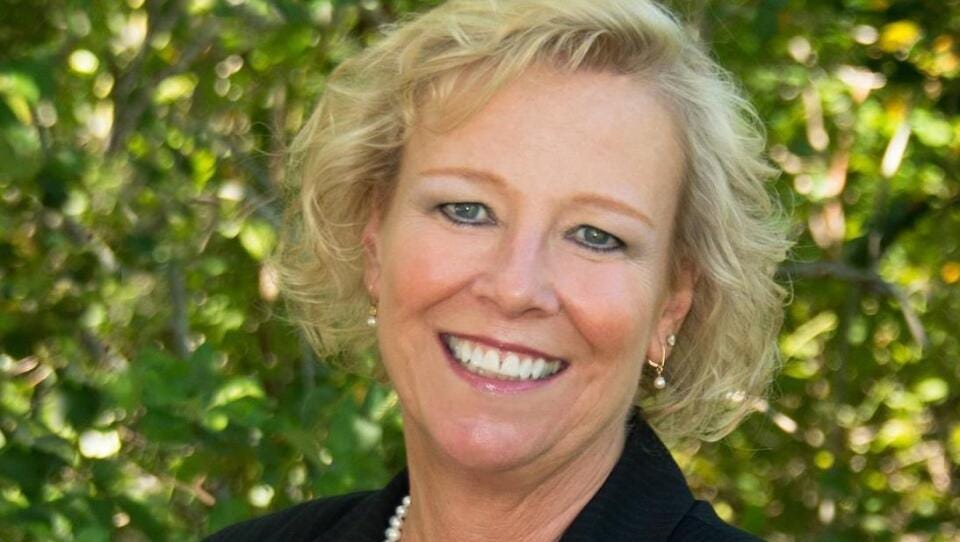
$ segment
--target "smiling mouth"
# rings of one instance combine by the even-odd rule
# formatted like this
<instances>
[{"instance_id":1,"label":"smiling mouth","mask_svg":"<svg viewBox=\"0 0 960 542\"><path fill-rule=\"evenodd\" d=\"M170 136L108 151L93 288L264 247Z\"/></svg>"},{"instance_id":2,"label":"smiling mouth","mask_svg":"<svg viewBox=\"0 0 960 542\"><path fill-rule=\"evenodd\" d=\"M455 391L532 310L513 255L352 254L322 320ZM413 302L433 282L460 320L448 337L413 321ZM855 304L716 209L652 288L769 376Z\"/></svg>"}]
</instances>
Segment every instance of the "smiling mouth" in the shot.
<instances>
[{"instance_id":1,"label":"smiling mouth","mask_svg":"<svg viewBox=\"0 0 960 542\"><path fill-rule=\"evenodd\" d=\"M495 347L462 337L441 333L441 339L454 360L471 373L490 378L508 381L536 381L545 380L564 370L568 364L562 360L542 357Z\"/></svg>"}]
</instances>

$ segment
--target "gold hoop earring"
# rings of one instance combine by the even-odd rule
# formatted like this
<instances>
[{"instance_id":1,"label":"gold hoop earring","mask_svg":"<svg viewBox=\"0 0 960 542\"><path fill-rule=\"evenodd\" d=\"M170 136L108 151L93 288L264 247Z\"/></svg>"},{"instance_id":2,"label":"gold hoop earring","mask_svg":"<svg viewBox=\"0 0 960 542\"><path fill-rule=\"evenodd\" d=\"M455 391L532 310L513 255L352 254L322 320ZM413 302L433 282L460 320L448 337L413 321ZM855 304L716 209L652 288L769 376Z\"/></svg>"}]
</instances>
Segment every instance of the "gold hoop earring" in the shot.
<instances>
[{"instance_id":1,"label":"gold hoop earring","mask_svg":"<svg viewBox=\"0 0 960 542\"><path fill-rule=\"evenodd\" d=\"M649 359L647 361L656 371L656 377L654 378L653 387L659 390L666 388L667 382L662 374L665 366L666 354L666 348L662 344L661 351L661 359L659 363L657 363ZM676 345L676 337L674 334L670 334L666 339L666 343L672 347Z\"/></svg>"}]
</instances>

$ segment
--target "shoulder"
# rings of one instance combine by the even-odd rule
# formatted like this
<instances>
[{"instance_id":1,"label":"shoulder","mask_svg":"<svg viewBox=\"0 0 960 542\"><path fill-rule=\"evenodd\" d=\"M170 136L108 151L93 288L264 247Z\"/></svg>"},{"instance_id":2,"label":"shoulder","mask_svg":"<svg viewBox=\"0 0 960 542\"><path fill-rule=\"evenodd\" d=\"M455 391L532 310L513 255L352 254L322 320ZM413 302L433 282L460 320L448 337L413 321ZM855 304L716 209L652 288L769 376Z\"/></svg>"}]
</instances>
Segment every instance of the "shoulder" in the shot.
<instances>
[{"instance_id":1,"label":"shoulder","mask_svg":"<svg viewBox=\"0 0 960 542\"><path fill-rule=\"evenodd\" d=\"M745 531L736 528L724 522L717 515L711 505L703 501L697 500L680 521L669 537L669 542L719 541L717 542L757 542L761 539Z\"/></svg>"},{"instance_id":2,"label":"shoulder","mask_svg":"<svg viewBox=\"0 0 960 542\"><path fill-rule=\"evenodd\" d=\"M340 519L373 492L358 492L351 494L319 499L300 504L277 512L229 526L205 538L203 542L284 541L308 541L313 540L328 530Z\"/></svg>"}]
</instances>

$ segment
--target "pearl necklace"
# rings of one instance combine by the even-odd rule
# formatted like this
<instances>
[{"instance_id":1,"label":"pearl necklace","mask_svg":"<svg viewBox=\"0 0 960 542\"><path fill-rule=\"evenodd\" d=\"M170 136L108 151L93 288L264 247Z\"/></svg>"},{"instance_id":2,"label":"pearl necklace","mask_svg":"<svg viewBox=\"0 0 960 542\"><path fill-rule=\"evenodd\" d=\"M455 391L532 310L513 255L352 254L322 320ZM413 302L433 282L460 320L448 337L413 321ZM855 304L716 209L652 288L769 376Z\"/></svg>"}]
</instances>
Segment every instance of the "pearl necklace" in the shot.
<instances>
[{"instance_id":1,"label":"pearl necklace","mask_svg":"<svg viewBox=\"0 0 960 542\"><path fill-rule=\"evenodd\" d=\"M397 506L395 512L389 520L389 527L384 531L385 537L384 542L396 542L400 540L402 527L411 503L411 497L408 495L402 498L401 504Z\"/></svg>"}]
</instances>

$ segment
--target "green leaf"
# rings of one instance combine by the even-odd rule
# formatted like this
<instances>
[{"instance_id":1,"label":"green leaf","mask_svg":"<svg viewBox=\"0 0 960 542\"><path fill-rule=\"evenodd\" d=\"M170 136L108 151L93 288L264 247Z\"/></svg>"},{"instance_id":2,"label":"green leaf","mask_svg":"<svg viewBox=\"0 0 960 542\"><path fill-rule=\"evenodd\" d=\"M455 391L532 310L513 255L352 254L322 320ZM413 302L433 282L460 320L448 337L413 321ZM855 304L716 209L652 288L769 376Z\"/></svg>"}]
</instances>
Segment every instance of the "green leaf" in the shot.
<instances>
[{"instance_id":1,"label":"green leaf","mask_svg":"<svg viewBox=\"0 0 960 542\"><path fill-rule=\"evenodd\" d=\"M838 319L833 311L825 311L808 320L800 326L792 333L781 339L781 348L785 356L807 358L813 357L819 350L820 346L816 341L820 336L836 329Z\"/></svg>"},{"instance_id":2,"label":"green leaf","mask_svg":"<svg viewBox=\"0 0 960 542\"><path fill-rule=\"evenodd\" d=\"M884 423L879 432L875 443L882 449L887 447L900 448L898 449L908 448L918 443L922 437L919 428L916 423L908 419L894 418Z\"/></svg>"},{"instance_id":3,"label":"green leaf","mask_svg":"<svg viewBox=\"0 0 960 542\"><path fill-rule=\"evenodd\" d=\"M41 151L41 146L38 133L34 128L15 123L9 123L3 124L0 119L0 164L4 164L0 171L0 185L29 178L36 174L42 166ZM0 103L0 110L4 105Z\"/></svg>"},{"instance_id":4,"label":"green leaf","mask_svg":"<svg viewBox=\"0 0 960 542\"><path fill-rule=\"evenodd\" d=\"M158 104L168 104L183 99L189 98L193 93L198 81L196 77L192 74L182 74L169 77L160 82L157 86L153 96L154 102Z\"/></svg>"},{"instance_id":5,"label":"green leaf","mask_svg":"<svg viewBox=\"0 0 960 542\"><path fill-rule=\"evenodd\" d=\"M926 110L918 110L912 116L912 125L913 131L922 143L930 147L944 147L951 144L954 139L954 130L952 125L945 119Z\"/></svg>"},{"instance_id":6,"label":"green leaf","mask_svg":"<svg viewBox=\"0 0 960 542\"><path fill-rule=\"evenodd\" d=\"M264 260L272 251L276 242L276 233L273 227L269 223L255 219L247 222L243 227L240 233L240 243L255 260L260 261Z\"/></svg>"},{"instance_id":7,"label":"green leaf","mask_svg":"<svg viewBox=\"0 0 960 542\"><path fill-rule=\"evenodd\" d=\"M913 389L915 394L923 401L929 403L938 403L947 398L950 392L948 383L943 379L939 377L928 377L916 383Z\"/></svg>"},{"instance_id":8,"label":"green leaf","mask_svg":"<svg viewBox=\"0 0 960 542\"><path fill-rule=\"evenodd\" d=\"M210 404L211 407L222 406L241 399L250 397L260 399L265 396L263 389L257 381L249 377L236 377L223 384L214 394Z\"/></svg>"},{"instance_id":9,"label":"green leaf","mask_svg":"<svg viewBox=\"0 0 960 542\"><path fill-rule=\"evenodd\" d=\"M190 156L190 160L193 170L193 179L197 189L202 190L206 184L213 176L216 170L217 158L212 152L201 148Z\"/></svg>"},{"instance_id":10,"label":"green leaf","mask_svg":"<svg viewBox=\"0 0 960 542\"><path fill-rule=\"evenodd\" d=\"M34 78L25 73L17 71L0 71L0 95L17 96L24 98L32 105L36 104L40 96L40 90L38 85Z\"/></svg>"}]
</instances>

